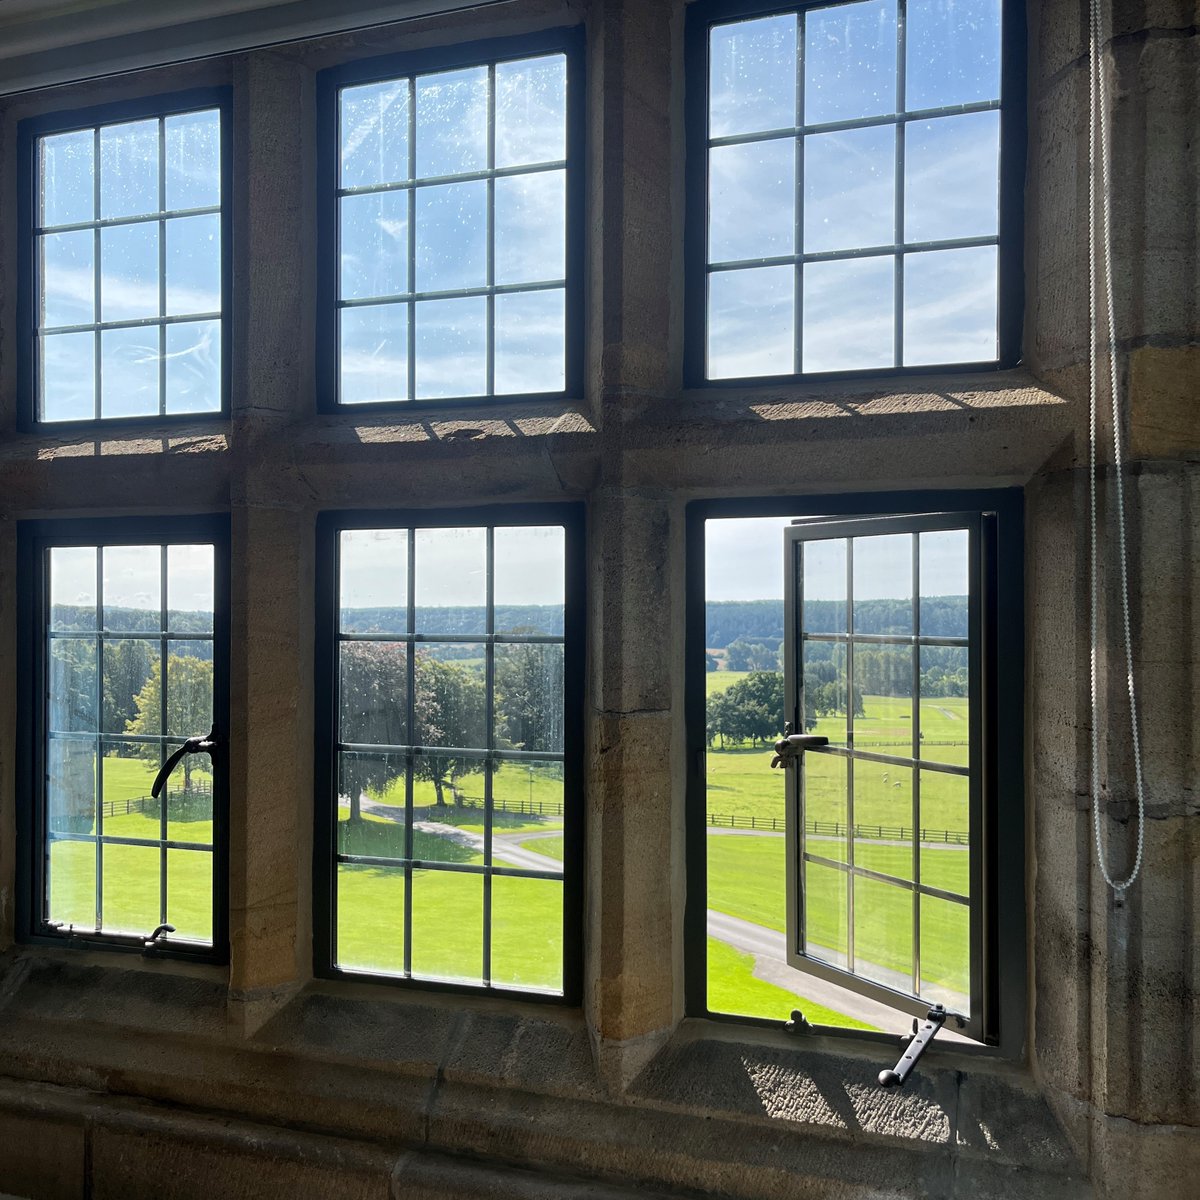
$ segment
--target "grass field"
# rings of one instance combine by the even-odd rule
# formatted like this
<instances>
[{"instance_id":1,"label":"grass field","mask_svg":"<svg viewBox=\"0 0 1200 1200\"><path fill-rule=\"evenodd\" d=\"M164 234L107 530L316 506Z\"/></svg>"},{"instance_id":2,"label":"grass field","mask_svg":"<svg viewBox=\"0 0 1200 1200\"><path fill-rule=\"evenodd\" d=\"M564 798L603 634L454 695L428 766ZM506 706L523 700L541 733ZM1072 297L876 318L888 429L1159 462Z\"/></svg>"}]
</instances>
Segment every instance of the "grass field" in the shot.
<instances>
[{"instance_id":1,"label":"grass field","mask_svg":"<svg viewBox=\"0 0 1200 1200\"><path fill-rule=\"evenodd\" d=\"M870 1030L876 1027L854 1020L753 976L753 958L711 937L707 941L709 972L708 1004L711 1011L786 1021L794 1008L801 1007L807 1019L812 1023Z\"/></svg>"}]
</instances>

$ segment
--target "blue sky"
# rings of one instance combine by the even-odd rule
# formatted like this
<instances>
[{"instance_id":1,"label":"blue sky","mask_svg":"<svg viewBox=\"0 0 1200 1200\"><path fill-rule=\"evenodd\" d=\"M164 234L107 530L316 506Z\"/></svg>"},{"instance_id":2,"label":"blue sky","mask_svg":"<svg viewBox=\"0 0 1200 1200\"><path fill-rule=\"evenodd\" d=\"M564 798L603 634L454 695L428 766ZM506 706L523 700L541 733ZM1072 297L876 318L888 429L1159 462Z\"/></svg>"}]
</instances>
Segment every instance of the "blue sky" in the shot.
<instances>
[{"instance_id":1,"label":"blue sky","mask_svg":"<svg viewBox=\"0 0 1200 1200\"><path fill-rule=\"evenodd\" d=\"M105 606L142 609L159 614L161 603L161 554L159 545L108 547L104 553L103 576ZM206 544L179 544L168 547L168 609L211 612L213 608L213 546ZM96 549L92 547L63 547L50 550L51 604L56 605L94 605L96 601Z\"/></svg>"},{"instance_id":2,"label":"blue sky","mask_svg":"<svg viewBox=\"0 0 1200 1200\"><path fill-rule=\"evenodd\" d=\"M706 601L782 599L784 594L784 529L793 521L790 517L711 519L706 522ZM903 598L911 596L910 577L911 543L909 534L856 540L855 589L856 599ZM921 588L923 596L967 594L967 536L964 530L921 535ZM805 560L805 595L811 599L837 599L845 596L845 543L836 538L832 543L814 543Z\"/></svg>"}]
</instances>

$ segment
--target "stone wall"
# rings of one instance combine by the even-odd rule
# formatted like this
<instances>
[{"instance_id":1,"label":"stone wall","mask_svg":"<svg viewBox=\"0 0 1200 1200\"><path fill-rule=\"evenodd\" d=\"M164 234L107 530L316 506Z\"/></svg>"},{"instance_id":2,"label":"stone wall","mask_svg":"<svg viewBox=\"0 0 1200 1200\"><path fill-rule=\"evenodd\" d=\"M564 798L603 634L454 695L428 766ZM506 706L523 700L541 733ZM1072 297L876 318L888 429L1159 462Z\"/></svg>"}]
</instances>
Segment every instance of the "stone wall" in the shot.
<instances>
[{"instance_id":1,"label":"stone wall","mask_svg":"<svg viewBox=\"0 0 1200 1200\"><path fill-rule=\"evenodd\" d=\"M1117 908L1093 864L1090 824L1086 520L1086 10L1059 0L1029 7L1026 366L1011 372L795 387L682 388L683 0L517 0L473 14L291 46L9 100L0 116L0 434L0 1191L32 1196L604 1197L704 1193L741 1197L1176 1197L1200 1168L1200 1049L1197 1045L1197 586L1200 581L1200 311L1198 305L1200 9L1184 0L1117 4L1113 43L1117 329L1130 404L1133 621L1150 797L1144 876ZM878 1090L879 1048L684 1018L684 1007L683 505L698 497L1002 485L1026 488L1029 1042L1016 1062L936 1048L903 1093ZM311 979L313 545L320 509L584 498L589 506L585 1005L573 1011ZM583 22L588 31L587 343L585 392L568 404L380 415L317 415L314 382L314 72L360 55ZM233 531L231 965L221 969L13 945L16 720L15 520L38 515L230 511ZM232 418L129 434L39 438L15 432L15 123L33 113L217 82L233 85L237 115ZM1106 570L1102 676L1109 717L1103 748L1105 833L1118 872L1132 856L1131 777L1113 575Z\"/></svg>"}]
</instances>

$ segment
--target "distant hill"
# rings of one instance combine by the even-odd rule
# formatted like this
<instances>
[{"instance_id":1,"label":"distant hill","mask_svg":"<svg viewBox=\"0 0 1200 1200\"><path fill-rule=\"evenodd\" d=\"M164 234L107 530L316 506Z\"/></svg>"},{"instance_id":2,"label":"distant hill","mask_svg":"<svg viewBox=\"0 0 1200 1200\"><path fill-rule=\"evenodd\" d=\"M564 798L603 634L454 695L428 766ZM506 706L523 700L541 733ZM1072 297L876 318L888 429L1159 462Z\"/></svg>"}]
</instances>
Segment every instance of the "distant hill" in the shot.
<instances>
[{"instance_id":1,"label":"distant hill","mask_svg":"<svg viewBox=\"0 0 1200 1200\"><path fill-rule=\"evenodd\" d=\"M754 642L776 647L782 640L784 631L783 600L764 599L749 601L719 601L706 604L706 648L722 649L737 641ZM906 600L867 600L856 602L854 615L856 632L868 634L912 632L912 605ZM923 597L921 601L921 630L926 635L961 636L966 634L968 597L960 596ZM809 601L805 607L805 626L812 632L845 632L844 603L832 600Z\"/></svg>"},{"instance_id":2,"label":"distant hill","mask_svg":"<svg viewBox=\"0 0 1200 1200\"><path fill-rule=\"evenodd\" d=\"M494 611L495 628L498 633L535 632L539 635L562 636L564 617L562 605L522 606L497 604ZM423 606L419 609L417 632L456 636L482 634L485 628L485 609L481 606L439 607ZM374 608L342 608L341 613L342 630L364 633L379 631L399 631L399 637L407 627L405 610L392 607Z\"/></svg>"}]
</instances>

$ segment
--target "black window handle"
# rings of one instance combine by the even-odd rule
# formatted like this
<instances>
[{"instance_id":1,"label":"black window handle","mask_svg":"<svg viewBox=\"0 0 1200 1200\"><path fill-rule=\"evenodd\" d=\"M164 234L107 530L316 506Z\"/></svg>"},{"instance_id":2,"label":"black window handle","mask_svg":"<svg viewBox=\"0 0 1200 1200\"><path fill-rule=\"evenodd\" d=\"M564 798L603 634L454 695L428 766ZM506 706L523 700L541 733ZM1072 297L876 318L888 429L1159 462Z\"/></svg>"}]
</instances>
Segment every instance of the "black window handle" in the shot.
<instances>
[{"instance_id":1,"label":"black window handle","mask_svg":"<svg viewBox=\"0 0 1200 1200\"><path fill-rule=\"evenodd\" d=\"M193 753L207 753L215 760L215 753L219 746L218 730L215 724L206 736L196 736L189 738L169 756L156 775L152 788L152 798L157 799L166 783L167 779L184 756Z\"/></svg>"}]
</instances>

